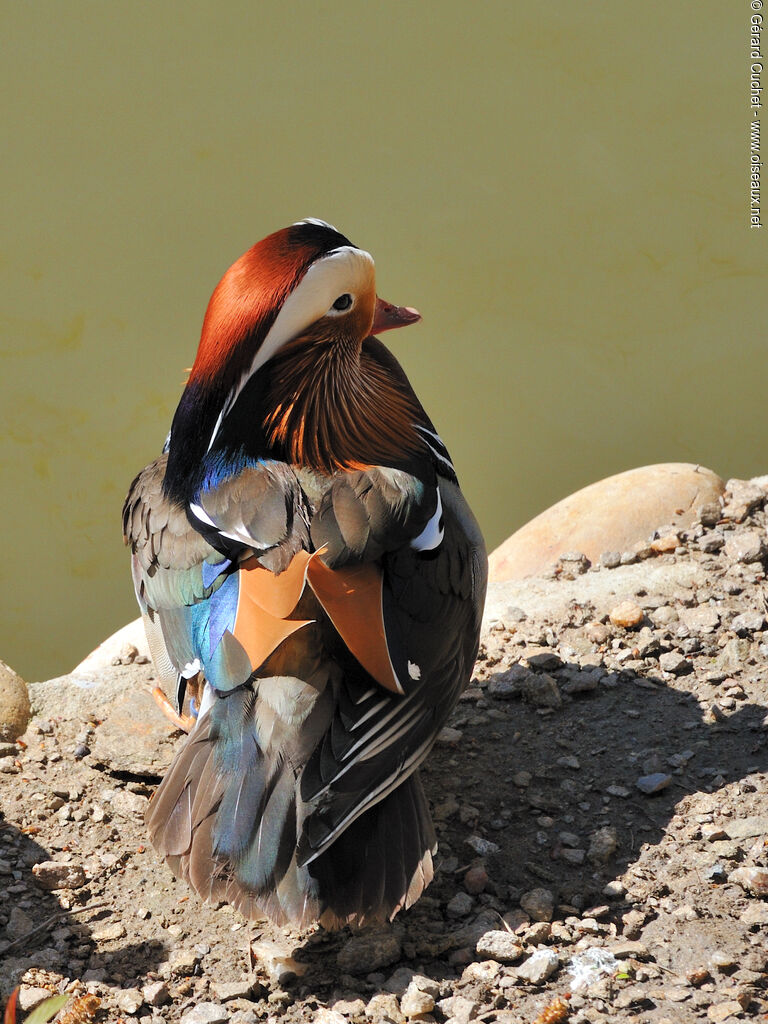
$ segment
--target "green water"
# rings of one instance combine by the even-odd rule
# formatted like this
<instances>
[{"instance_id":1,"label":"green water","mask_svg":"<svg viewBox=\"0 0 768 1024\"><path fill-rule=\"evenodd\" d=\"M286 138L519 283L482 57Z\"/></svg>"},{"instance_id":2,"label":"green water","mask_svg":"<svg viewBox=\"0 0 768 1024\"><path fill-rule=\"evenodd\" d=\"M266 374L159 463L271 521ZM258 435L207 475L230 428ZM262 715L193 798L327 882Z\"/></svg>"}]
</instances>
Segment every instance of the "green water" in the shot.
<instances>
[{"instance_id":1,"label":"green water","mask_svg":"<svg viewBox=\"0 0 768 1024\"><path fill-rule=\"evenodd\" d=\"M328 219L375 256L380 295L423 312L423 324L388 336L452 453L491 547L544 507L587 482L636 465L667 460L699 461L728 476L767 472L764 430L767 239L748 226L749 103L748 2L640 4L586 0L548 3L281 3L267 2L15 4L3 8L4 57L0 67L4 152L0 170L4 207L0 275L1 580L3 597L0 655L30 680L67 671L100 640L137 614L119 524L122 499L133 474L159 451L194 352L208 295L224 269L259 236L307 215Z\"/></svg>"}]
</instances>

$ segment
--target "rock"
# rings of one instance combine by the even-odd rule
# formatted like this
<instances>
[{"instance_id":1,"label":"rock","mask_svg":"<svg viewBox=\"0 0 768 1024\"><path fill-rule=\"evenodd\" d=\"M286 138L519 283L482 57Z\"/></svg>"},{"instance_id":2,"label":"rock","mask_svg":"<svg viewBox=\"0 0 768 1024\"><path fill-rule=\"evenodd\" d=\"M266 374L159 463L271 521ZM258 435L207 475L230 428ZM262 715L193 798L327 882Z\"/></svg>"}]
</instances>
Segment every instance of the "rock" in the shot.
<instances>
[{"instance_id":1,"label":"rock","mask_svg":"<svg viewBox=\"0 0 768 1024\"><path fill-rule=\"evenodd\" d=\"M342 1012L336 1009L331 1009L324 1007L320 1007L315 1013L313 1017L313 1024L347 1024L347 1019Z\"/></svg>"},{"instance_id":2,"label":"rock","mask_svg":"<svg viewBox=\"0 0 768 1024\"><path fill-rule=\"evenodd\" d=\"M393 994L385 993L380 993L373 996L365 1008L365 1016L376 1024L399 1024L405 1019L400 1010L398 998Z\"/></svg>"},{"instance_id":3,"label":"rock","mask_svg":"<svg viewBox=\"0 0 768 1024\"><path fill-rule=\"evenodd\" d=\"M170 966L173 974L183 977L187 977L194 974L200 961L200 956L195 950L189 949L175 949L170 957Z\"/></svg>"},{"instance_id":4,"label":"rock","mask_svg":"<svg viewBox=\"0 0 768 1024\"><path fill-rule=\"evenodd\" d=\"M389 965L397 961L401 954L401 943L397 935L391 929L377 929L352 936L338 953L337 961L340 972L355 975L368 973Z\"/></svg>"},{"instance_id":5,"label":"rock","mask_svg":"<svg viewBox=\"0 0 768 1024\"><path fill-rule=\"evenodd\" d=\"M432 1012L435 1007L435 999L430 995L410 985L406 990L400 1002L400 1008L403 1015L408 1019L421 1016Z\"/></svg>"},{"instance_id":6,"label":"rock","mask_svg":"<svg viewBox=\"0 0 768 1024\"><path fill-rule=\"evenodd\" d=\"M172 761L175 750L175 739L178 733L167 719L160 713L153 699L144 691L131 688L130 692L122 694L109 703L107 713L91 740L91 750L96 763L105 765L113 771L124 771L136 775L162 776ZM135 812L143 813L143 809Z\"/></svg>"},{"instance_id":7,"label":"rock","mask_svg":"<svg viewBox=\"0 0 768 1024\"><path fill-rule=\"evenodd\" d=\"M609 951L615 958L620 960L632 958L637 960L644 961L651 959L648 949L644 944L638 941L625 941L616 944L610 947Z\"/></svg>"},{"instance_id":8,"label":"rock","mask_svg":"<svg viewBox=\"0 0 768 1024\"><path fill-rule=\"evenodd\" d=\"M481 936L476 945L477 955L504 963L511 963L519 959L523 953L523 947L517 942L513 933L503 930L493 930L485 933Z\"/></svg>"},{"instance_id":9,"label":"rock","mask_svg":"<svg viewBox=\"0 0 768 1024\"><path fill-rule=\"evenodd\" d=\"M600 564L604 567L609 569L616 568L621 564L621 552L617 551L606 551L601 554L600 559Z\"/></svg>"},{"instance_id":10,"label":"rock","mask_svg":"<svg viewBox=\"0 0 768 1024\"><path fill-rule=\"evenodd\" d=\"M677 651L669 651L660 655L659 660L659 666L662 671L675 675L680 675L685 674L691 671L693 667L690 661Z\"/></svg>"},{"instance_id":11,"label":"rock","mask_svg":"<svg viewBox=\"0 0 768 1024\"><path fill-rule=\"evenodd\" d=\"M605 864L614 854L618 846L618 838L616 830L613 826L603 826L592 834L587 852L587 859L594 865Z\"/></svg>"},{"instance_id":12,"label":"rock","mask_svg":"<svg viewBox=\"0 0 768 1024\"><path fill-rule=\"evenodd\" d=\"M500 849L499 845L478 835L473 835L465 840L465 844L475 851L479 856L484 857L498 853Z\"/></svg>"},{"instance_id":13,"label":"rock","mask_svg":"<svg viewBox=\"0 0 768 1024\"><path fill-rule=\"evenodd\" d=\"M556 972L560 965L560 956L555 950L544 947L535 951L515 972L518 979L537 985L542 984Z\"/></svg>"},{"instance_id":14,"label":"rock","mask_svg":"<svg viewBox=\"0 0 768 1024\"><path fill-rule=\"evenodd\" d=\"M79 888L84 885L86 880L83 868L79 865L72 863L61 863L49 861L36 864L31 868L37 882L42 888L50 890Z\"/></svg>"},{"instance_id":15,"label":"rock","mask_svg":"<svg viewBox=\"0 0 768 1024\"><path fill-rule=\"evenodd\" d=\"M468 893L474 895L478 895L485 890L489 880L488 875L485 869L482 865L475 865L468 870L464 876L464 885Z\"/></svg>"},{"instance_id":16,"label":"rock","mask_svg":"<svg viewBox=\"0 0 768 1024\"><path fill-rule=\"evenodd\" d=\"M635 628L640 625L644 617L644 612L636 603L626 601L622 603L611 610L609 618L613 625L618 627L630 629Z\"/></svg>"},{"instance_id":17,"label":"rock","mask_svg":"<svg viewBox=\"0 0 768 1024\"><path fill-rule=\"evenodd\" d=\"M201 1002L184 1013L181 1018L181 1024L227 1024L229 1018L229 1014L225 1007L219 1003L207 1002Z\"/></svg>"},{"instance_id":18,"label":"rock","mask_svg":"<svg viewBox=\"0 0 768 1024\"><path fill-rule=\"evenodd\" d=\"M520 899L520 905L534 921L551 921L554 912L555 902L555 896L550 890L543 888L536 888L523 894Z\"/></svg>"},{"instance_id":19,"label":"rock","mask_svg":"<svg viewBox=\"0 0 768 1024\"><path fill-rule=\"evenodd\" d=\"M562 700L556 680L551 675L545 673L536 675L531 675L527 678L524 689L524 696L536 707L556 708L562 706Z\"/></svg>"},{"instance_id":20,"label":"rock","mask_svg":"<svg viewBox=\"0 0 768 1024\"><path fill-rule=\"evenodd\" d=\"M111 666L116 658L122 659L122 653L130 649L135 652L130 660L135 661L141 656L149 657L149 649L142 620L138 618L129 623L105 640L90 654L73 669L73 673L85 674L96 673Z\"/></svg>"},{"instance_id":21,"label":"rock","mask_svg":"<svg viewBox=\"0 0 768 1024\"><path fill-rule=\"evenodd\" d=\"M489 696L499 700L507 700L521 696L525 682L529 676L529 671L519 665L516 665L506 672L495 675L489 682L486 691Z\"/></svg>"},{"instance_id":22,"label":"rock","mask_svg":"<svg viewBox=\"0 0 768 1024\"><path fill-rule=\"evenodd\" d=\"M9 939L14 940L19 939L30 932L36 926L32 919L24 910L17 906L12 906L6 928L6 934Z\"/></svg>"},{"instance_id":23,"label":"rock","mask_svg":"<svg viewBox=\"0 0 768 1024\"><path fill-rule=\"evenodd\" d=\"M740 637L746 636L755 632L762 631L765 625L765 616L762 612L756 611L747 611L734 617L730 624L730 628Z\"/></svg>"},{"instance_id":24,"label":"rock","mask_svg":"<svg viewBox=\"0 0 768 1024\"><path fill-rule=\"evenodd\" d=\"M692 633L708 634L715 631L720 621L720 615L716 608L710 605L703 605L691 608L684 608L679 611L679 618Z\"/></svg>"},{"instance_id":25,"label":"rock","mask_svg":"<svg viewBox=\"0 0 768 1024\"><path fill-rule=\"evenodd\" d=\"M738 1000L728 1000L724 1002L710 1005L707 1011L707 1018L715 1024L727 1020L732 1017L742 1015L744 1008Z\"/></svg>"},{"instance_id":26,"label":"rock","mask_svg":"<svg viewBox=\"0 0 768 1024\"><path fill-rule=\"evenodd\" d=\"M661 772L657 772L649 775L638 778L635 783L637 788L646 795L651 795L660 792L668 787L672 778L670 775Z\"/></svg>"},{"instance_id":27,"label":"rock","mask_svg":"<svg viewBox=\"0 0 768 1024\"><path fill-rule=\"evenodd\" d=\"M700 550L705 553L713 554L719 551L724 547L725 539L721 533L714 532L704 535L698 542Z\"/></svg>"},{"instance_id":28,"label":"rock","mask_svg":"<svg viewBox=\"0 0 768 1024\"><path fill-rule=\"evenodd\" d=\"M749 927L768 925L768 904L752 902L741 915L740 920Z\"/></svg>"},{"instance_id":29,"label":"rock","mask_svg":"<svg viewBox=\"0 0 768 1024\"><path fill-rule=\"evenodd\" d=\"M646 543L647 538L662 524L668 524L673 528L685 529L692 525L702 507L719 501L724 489L724 482L711 471L689 464L674 463L640 467L597 482L571 495L548 509L517 531L492 553L489 560L491 580L500 581L542 574L569 551L579 551L594 564L605 551L630 551Z\"/></svg>"},{"instance_id":30,"label":"rock","mask_svg":"<svg viewBox=\"0 0 768 1024\"><path fill-rule=\"evenodd\" d=\"M26 683L18 674L5 663L0 660L0 741L14 741L26 731L30 716L30 702Z\"/></svg>"},{"instance_id":31,"label":"rock","mask_svg":"<svg viewBox=\"0 0 768 1024\"><path fill-rule=\"evenodd\" d=\"M607 625L599 622L592 622L587 625L584 630L585 637L592 643L599 645L606 643L611 638L611 631Z\"/></svg>"},{"instance_id":32,"label":"rock","mask_svg":"<svg viewBox=\"0 0 768 1024\"><path fill-rule=\"evenodd\" d=\"M266 972L274 986L281 986L287 984L303 974L306 970L306 966L296 961L291 954L293 950L289 947L265 939L252 941L250 945L251 956ZM355 973L348 970L346 973Z\"/></svg>"},{"instance_id":33,"label":"rock","mask_svg":"<svg viewBox=\"0 0 768 1024\"><path fill-rule=\"evenodd\" d=\"M118 990L115 994L115 1001L119 1009L123 1012L130 1015L136 1014L139 1009L143 1004L143 993L136 988Z\"/></svg>"},{"instance_id":34,"label":"rock","mask_svg":"<svg viewBox=\"0 0 768 1024\"><path fill-rule=\"evenodd\" d=\"M731 479L726 483L725 504L722 510L721 517L737 522L742 522L750 513L763 505L766 499L766 493L758 484L745 480Z\"/></svg>"},{"instance_id":35,"label":"rock","mask_svg":"<svg viewBox=\"0 0 768 1024\"><path fill-rule=\"evenodd\" d=\"M650 547L652 551L656 554L674 553L680 542L678 533L666 534L651 542Z\"/></svg>"},{"instance_id":36,"label":"rock","mask_svg":"<svg viewBox=\"0 0 768 1024\"><path fill-rule=\"evenodd\" d=\"M635 909L622 915L623 933L626 940L635 940L639 937L647 919L647 914L643 911Z\"/></svg>"},{"instance_id":37,"label":"rock","mask_svg":"<svg viewBox=\"0 0 768 1024\"><path fill-rule=\"evenodd\" d=\"M463 735L463 731L446 726L441 729L436 738L436 744L440 746L457 746L461 740Z\"/></svg>"},{"instance_id":38,"label":"rock","mask_svg":"<svg viewBox=\"0 0 768 1024\"><path fill-rule=\"evenodd\" d=\"M17 1007L21 1011L26 1013L38 1006L45 1000L51 998L55 993L48 989L40 987L27 985L22 985L19 990ZM8 1019L13 1022L13 1016Z\"/></svg>"},{"instance_id":39,"label":"rock","mask_svg":"<svg viewBox=\"0 0 768 1024\"><path fill-rule=\"evenodd\" d=\"M474 900L470 894L466 892L457 892L451 899L446 906L446 914L451 918L459 918L467 916L471 911L474 905Z\"/></svg>"},{"instance_id":40,"label":"rock","mask_svg":"<svg viewBox=\"0 0 768 1024\"><path fill-rule=\"evenodd\" d=\"M160 1007L171 1001L167 984L162 981L157 981L144 986L142 990L142 997L145 1004L151 1007ZM216 991L216 986L214 982L214 988Z\"/></svg>"},{"instance_id":41,"label":"rock","mask_svg":"<svg viewBox=\"0 0 768 1024\"><path fill-rule=\"evenodd\" d=\"M747 891L761 897L768 897L768 869L756 867L747 866L745 867L740 867L730 873L728 877L728 881L735 882L740 885Z\"/></svg>"},{"instance_id":42,"label":"rock","mask_svg":"<svg viewBox=\"0 0 768 1024\"><path fill-rule=\"evenodd\" d=\"M725 827L728 837L732 839L760 838L768 836L768 815L756 815L743 818L738 818L727 822Z\"/></svg>"},{"instance_id":43,"label":"rock","mask_svg":"<svg viewBox=\"0 0 768 1024\"><path fill-rule=\"evenodd\" d=\"M109 802L111 807L119 816L127 818L134 818L143 820L146 808L148 804L148 799L140 794L130 792L122 789L118 789L106 794L104 798L108 795L110 797Z\"/></svg>"},{"instance_id":44,"label":"rock","mask_svg":"<svg viewBox=\"0 0 768 1024\"><path fill-rule=\"evenodd\" d=\"M92 939L98 942L114 941L126 936L126 930L124 926L121 922L113 922L96 929L92 933Z\"/></svg>"},{"instance_id":45,"label":"rock","mask_svg":"<svg viewBox=\"0 0 768 1024\"><path fill-rule=\"evenodd\" d=\"M762 559L766 552L764 541L760 533L755 530L742 530L729 536L725 543L724 548L726 556L733 561L747 564L756 562Z\"/></svg>"},{"instance_id":46,"label":"rock","mask_svg":"<svg viewBox=\"0 0 768 1024\"><path fill-rule=\"evenodd\" d=\"M467 1024L476 1017L479 1007L478 1003L463 996L455 995L439 1002L438 1006L440 1010L448 1019L456 1024Z\"/></svg>"}]
</instances>

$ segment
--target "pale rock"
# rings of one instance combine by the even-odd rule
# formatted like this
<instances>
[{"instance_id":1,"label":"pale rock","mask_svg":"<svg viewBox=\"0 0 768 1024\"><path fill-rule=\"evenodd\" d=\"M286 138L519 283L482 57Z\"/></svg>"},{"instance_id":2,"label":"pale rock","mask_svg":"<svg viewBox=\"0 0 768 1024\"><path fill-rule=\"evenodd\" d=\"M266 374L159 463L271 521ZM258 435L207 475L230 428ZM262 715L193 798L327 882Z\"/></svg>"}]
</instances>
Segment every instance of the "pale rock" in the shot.
<instances>
[{"instance_id":1,"label":"pale rock","mask_svg":"<svg viewBox=\"0 0 768 1024\"><path fill-rule=\"evenodd\" d=\"M659 792L667 788L671 781L672 777L666 773L660 772L656 772L649 775L641 777L636 780L636 787L643 793L647 795L651 795Z\"/></svg>"},{"instance_id":2,"label":"pale rock","mask_svg":"<svg viewBox=\"0 0 768 1024\"><path fill-rule=\"evenodd\" d=\"M719 1003L710 1005L707 1011L707 1018L715 1024L719 1024L733 1017L742 1015L744 1009L739 1001L734 999Z\"/></svg>"},{"instance_id":3,"label":"pale rock","mask_svg":"<svg viewBox=\"0 0 768 1024\"><path fill-rule=\"evenodd\" d=\"M325 1007L320 1007L315 1012L313 1019L313 1024L348 1024L347 1018L338 1010Z\"/></svg>"},{"instance_id":4,"label":"pale rock","mask_svg":"<svg viewBox=\"0 0 768 1024\"><path fill-rule=\"evenodd\" d=\"M659 666L662 671L675 675L681 675L692 671L693 666L684 656L677 651L669 651L660 655L659 660Z\"/></svg>"},{"instance_id":5,"label":"pale rock","mask_svg":"<svg viewBox=\"0 0 768 1024\"><path fill-rule=\"evenodd\" d=\"M484 933L478 940L476 946L476 951L479 956L505 963L513 963L523 955L523 950L513 933L503 930L493 930Z\"/></svg>"},{"instance_id":6,"label":"pale rock","mask_svg":"<svg viewBox=\"0 0 768 1024\"><path fill-rule=\"evenodd\" d=\"M401 999L400 1008L403 1015L408 1019L417 1018L425 1014L431 1013L435 1006L435 1001L432 996L410 985Z\"/></svg>"},{"instance_id":7,"label":"pale rock","mask_svg":"<svg viewBox=\"0 0 768 1024\"><path fill-rule=\"evenodd\" d=\"M32 1010L43 1002L56 994L48 989L40 987L28 985L20 985L17 1006L20 1011L26 1013Z\"/></svg>"},{"instance_id":8,"label":"pale rock","mask_svg":"<svg viewBox=\"0 0 768 1024\"><path fill-rule=\"evenodd\" d=\"M761 533L755 530L743 530L730 535L724 544L724 550L727 557L734 561L748 564L756 562L763 558L766 552L765 543Z\"/></svg>"},{"instance_id":9,"label":"pale rock","mask_svg":"<svg viewBox=\"0 0 768 1024\"><path fill-rule=\"evenodd\" d=\"M380 1022L388 1024L401 1024L405 1019L400 1010L398 998L392 993L378 993L371 998L365 1008L365 1015L376 1024Z\"/></svg>"},{"instance_id":10,"label":"pale rock","mask_svg":"<svg viewBox=\"0 0 768 1024\"><path fill-rule=\"evenodd\" d=\"M4 662L0 661L0 740L8 742L14 741L26 731L30 716L30 702L26 683L14 670Z\"/></svg>"},{"instance_id":11,"label":"pale rock","mask_svg":"<svg viewBox=\"0 0 768 1024\"><path fill-rule=\"evenodd\" d=\"M229 1017L229 1013L223 1005L211 1002L201 1002L185 1012L181 1018L181 1024L227 1024Z\"/></svg>"},{"instance_id":12,"label":"pale rock","mask_svg":"<svg viewBox=\"0 0 768 1024\"><path fill-rule=\"evenodd\" d=\"M673 529L685 529L692 525L702 507L719 501L724 489L724 482L713 472L692 464L672 463L637 468L597 482L571 495L543 512L516 532L491 554L489 560L491 581L500 581L542 574L549 569L567 552L578 551L595 564L606 551L628 552L646 544L646 540L660 525L669 525Z\"/></svg>"},{"instance_id":13,"label":"pale rock","mask_svg":"<svg viewBox=\"0 0 768 1024\"><path fill-rule=\"evenodd\" d=\"M62 863L51 861L46 861L32 866L32 872L38 884L43 888L48 890L67 889L74 889L83 886L86 881L85 874L82 866L72 863Z\"/></svg>"},{"instance_id":14,"label":"pale rock","mask_svg":"<svg viewBox=\"0 0 768 1024\"><path fill-rule=\"evenodd\" d=\"M114 941L126 936L126 930L124 926L121 922L113 922L96 929L92 933L92 939L98 942Z\"/></svg>"},{"instance_id":15,"label":"pale rock","mask_svg":"<svg viewBox=\"0 0 768 1024\"><path fill-rule=\"evenodd\" d=\"M476 1017L479 1007L478 1003L458 994L453 996L442 1000L437 1004L440 1010L448 1019L453 1021L457 1024L467 1024Z\"/></svg>"},{"instance_id":16,"label":"pale rock","mask_svg":"<svg viewBox=\"0 0 768 1024\"><path fill-rule=\"evenodd\" d=\"M679 618L691 632L705 634L709 634L715 631L720 621L720 615L715 607L707 604L689 608L682 608L679 613Z\"/></svg>"},{"instance_id":17,"label":"pale rock","mask_svg":"<svg viewBox=\"0 0 768 1024\"><path fill-rule=\"evenodd\" d=\"M114 997L118 1008L123 1012L130 1015L136 1014L144 1001L142 992L136 988L129 988L127 989L117 990Z\"/></svg>"},{"instance_id":18,"label":"pale rock","mask_svg":"<svg viewBox=\"0 0 768 1024\"><path fill-rule=\"evenodd\" d=\"M163 981L158 981L145 985L142 989L142 995L144 1003L148 1006L153 1007L159 1007L164 1005L171 1000L167 984Z\"/></svg>"},{"instance_id":19,"label":"pale rock","mask_svg":"<svg viewBox=\"0 0 768 1024\"><path fill-rule=\"evenodd\" d=\"M759 897L768 897L768 869L749 866L744 866L736 869L729 874L728 880L738 884L747 891Z\"/></svg>"},{"instance_id":20,"label":"pale rock","mask_svg":"<svg viewBox=\"0 0 768 1024\"><path fill-rule=\"evenodd\" d=\"M609 616L611 623L615 626L627 629L633 629L638 627L642 622L644 615L642 608L633 602L625 601L612 609Z\"/></svg>"},{"instance_id":21,"label":"pale rock","mask_svg":"<svg viewBox=\"0 0 768 1024\"><path fill-rule=\"evenodd\" d=\"M555 950L544 947L537 950L521 965L516 970L516 975L518 979L537 985L543 984L548 979L557 971L560 965L560 956Z\"/></svg>"}]
</instances>

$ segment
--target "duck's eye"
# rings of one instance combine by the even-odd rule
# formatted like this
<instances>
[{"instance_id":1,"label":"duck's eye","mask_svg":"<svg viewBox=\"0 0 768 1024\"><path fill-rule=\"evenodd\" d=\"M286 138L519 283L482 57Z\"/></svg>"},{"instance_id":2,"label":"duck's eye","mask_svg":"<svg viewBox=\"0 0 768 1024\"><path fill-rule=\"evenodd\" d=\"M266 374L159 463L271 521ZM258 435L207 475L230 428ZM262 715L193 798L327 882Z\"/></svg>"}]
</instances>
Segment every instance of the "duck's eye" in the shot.
<instances>
[{"instance_id":1,"label":"duck's eye","mask_svg":"<svg viewBox=\"0 0 768 1024\"><path fill-rule=\"evenodd\" d=\"M348 292L338 297L334 302L332 306L333 309L339 311L344 311L349 309L352 305L352 297Z\"/></svg>"}]
</instances>

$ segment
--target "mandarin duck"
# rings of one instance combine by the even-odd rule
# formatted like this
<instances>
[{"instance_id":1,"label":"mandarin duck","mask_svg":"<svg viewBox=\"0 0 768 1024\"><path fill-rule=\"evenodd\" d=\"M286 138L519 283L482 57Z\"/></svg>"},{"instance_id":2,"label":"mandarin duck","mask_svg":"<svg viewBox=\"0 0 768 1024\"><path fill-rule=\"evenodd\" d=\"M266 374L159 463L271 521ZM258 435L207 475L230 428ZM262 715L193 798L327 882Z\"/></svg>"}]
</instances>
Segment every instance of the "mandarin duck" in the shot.
<instances>
[{"instance_id":1,"label":"mandarin duck","mask_svg":"<svg viewBox=\"0 0 768 1024\"><path fill-rule=\"evenodd\" d=\"M470 677L478 647L487 565L481 531L460 491L451 458L400 366L375 334L419 321L416 310L386 303L376 296L373 258L329 224L312 218L271 234L251 248L223 275L208 304L197 353L162 455L134 479L124 506L124 536L132 551L133 579L158 677L176 690L179 708L188 684L199 694L196 722L149 805L147 823L152 843L176 875L187 881L204 899L230 902L247 917L330 928L390 919L417 899L432 878L435 834L418 771Z\"/></svg>"}]
</instances>

